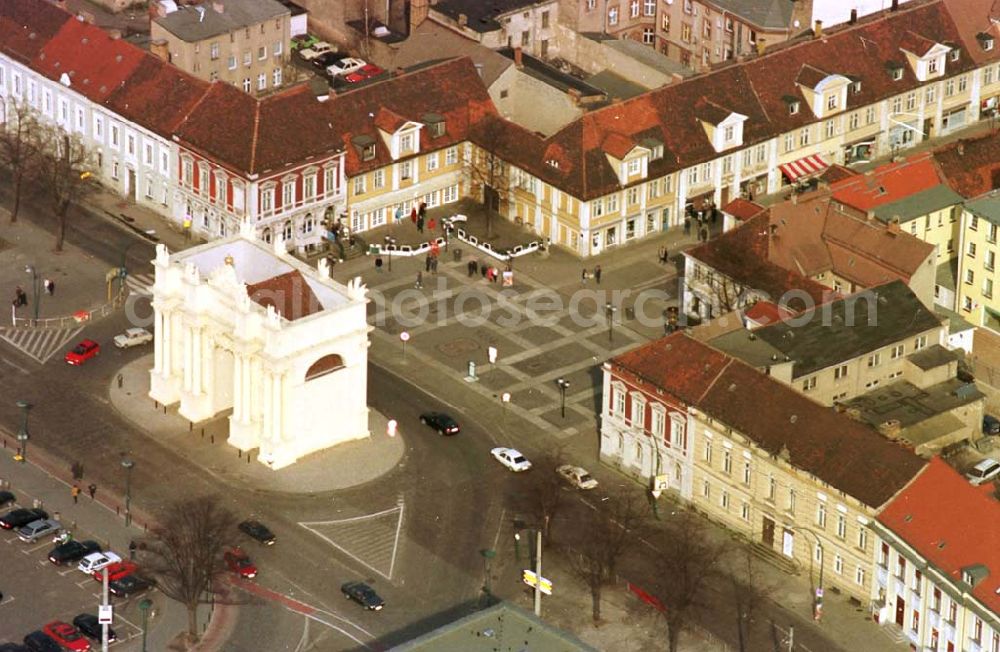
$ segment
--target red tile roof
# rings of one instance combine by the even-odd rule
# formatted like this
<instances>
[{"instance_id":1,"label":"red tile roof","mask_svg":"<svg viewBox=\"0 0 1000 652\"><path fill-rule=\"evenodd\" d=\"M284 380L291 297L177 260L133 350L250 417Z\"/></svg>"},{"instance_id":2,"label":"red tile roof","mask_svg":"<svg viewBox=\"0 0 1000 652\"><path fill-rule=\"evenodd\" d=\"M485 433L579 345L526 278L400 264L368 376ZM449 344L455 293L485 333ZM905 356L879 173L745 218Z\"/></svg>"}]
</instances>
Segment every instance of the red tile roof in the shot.
<instances>
[{"instance_id":1,"label":"red tile roof","mask_svg":"<svg viewBox=\"0 0 1000 652\"><path fill-rule=\"evenodd\" d=\"M793 313L778 305L769 301L759 301L743 311L745 317L759 326L763 326L781 321L785 319L793 316Z\"/></svg>"},{"instance_id":2,"label":"red tile roof","mask_svg":"<svg viewBox=\"0 0 1000 652\"><path fill-rule=\"evenodd\" d=\"M860 175L855 176L830 184L829 190L835 200L863 212L897 201L943 184L944 180L939 173L932 152L923 152L900 162L886 164Z\"/></svg>"},{"instance_id":3,"label":"red tile roof","mask_svg":"<svg viewBox=\"0 0 1000 652\"><path fill-rule=\"evenodd\" d=\"M38 0L0 2L0 48L15 60L26 64L34 60L40 50L62 27L66 22L73 19L71 15L54 5Z\"/></svg>"},{"instance_id":4,"label":"red tile roof","mask_svg":"<svg viewBox=\"0 0 1000 652\"><path fill-rule=\"evenodd\" d=\"M320 311L322 307L317 297L299 270L290 272L266 279L258 283L247 285L247 294L251 300L265 307L273 306L284 318L293 321Z\"/></svg>"},{"instance_id":5,"label":"red tile roof","mask_svg":"<svg viewBox=\"0 0 1000 652\"><path fill-rule=\"evenodd\" d=\"M676 333L632 350L611 360L612 368L632 373L753 440L756 445L777 457L786 449L790 463L873 508L882 506L906 485L927 463L921 458L857 421L812 401L784 384L682 333Z\"/></svg>"},{"instance_id":6,"label":"red tile roof","mask_svg":"<svg viewBox=\"0 0 1000 652\"><path fill-rule=\"evenodd\" d=\"M152 54L145 56L129 77L105 100L105 105L114 112L154 132L168 137L172 134L210 87L210 83L199 79L171 65L166 65Z\"/></svg>"},{"instance_id":7,"label":"red tile roof","mask_svg":"<svg viewBox=\"0 0 1000 652\"><path fill-rule=\"evenodd\" d=\"M936 456L915 480L885 507L877 520L897 535L932 564L957 583L962 582L962 569L983 564L988 570L988 574L970 592L993 613L1000 613L1000 508L1000 502L992 496L992 487L973 487L957 472Z\"/></svg>"},{"instance_id":8,"label":"red tile roof","mask_svg":"<svg viewBox=\"0 0 1000 652\"><path fill-rule=\"evenodd\" d=\"M752 201L741 198L736 198L721 208L722 212L729 214L742 222L750 219L765 210L765 207Z\"/></svg>"},{"instance_id":9,"label":"red tile roof","mask_svg":"<svg viewBox=\"0 0 1000 652\"><path fill-rule=\"evenodd\" d=\"M1000 187L1000 133L995 132L969 139L965 139L940 147L934 152L934 156L947 182L955 192L967 198L976 197Z\"/></svg>"}]
</instances>

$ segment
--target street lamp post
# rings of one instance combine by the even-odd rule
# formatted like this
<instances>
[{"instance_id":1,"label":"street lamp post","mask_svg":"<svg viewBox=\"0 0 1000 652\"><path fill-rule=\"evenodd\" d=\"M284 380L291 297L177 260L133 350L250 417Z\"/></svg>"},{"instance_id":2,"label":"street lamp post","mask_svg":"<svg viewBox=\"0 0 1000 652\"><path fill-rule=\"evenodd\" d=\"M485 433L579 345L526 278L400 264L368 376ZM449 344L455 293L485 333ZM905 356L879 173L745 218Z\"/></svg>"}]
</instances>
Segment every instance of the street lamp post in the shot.
<instances>
[{"instance_id":1,"label":"street lamp post","mask_svg":"<svg viewBox=\"0 0 1000 652\"><path fill-rule=\"evenodd\" d=\"M145 598L140 602L138 606L142 616L142 646L141 648L142 652L147 652L147 643L146 645L149 613L153 603L149 598Z\"/></svg>"},{"instance_id":2,"label":"street lamp post","mask_svg":"<svg viewBox=\"0 0 1000 652\"><path fill-rule=\"evenodd\" d=\"M613 325L614 313L618 310L611 303L607 303L605 307L606 315L608 323L608 338L609 342L613 342Z\"/></svg>"},{"instance_id":3,"label":"street lamp post","mask_svg":"<svg viewBox=\"0 0 1000 652\"><path fill-rule=\"evenodd\" d=\"M121 461L121 465L125 470L126 474L125 495L125 523L128 527L131 523L131 515L130 511L131 497L131 482L132 472L135 462L128 458L123 458Z\"/></svg>"},{"instance_id":4,"label":"street lamp post","mask_svg":"<svg viewBox=\"0 0 1000 652\"><path fill-rule=\"evenodd\" d=\"M37 323L39 316L39 307L40 285L41 279L38 274L36 268L32 265L27 265L24 270L32 276L33 309L34 317L34 321Z\"/></svg>"},{"instance_id":5,"label":"street lamp post","mask_svg":"<svg viewBox=\"0 0 1000 652\"><path fill-rule=\"evenodd\" d=\"M820 621L822 614L823 586L825 559L825 552L822 541L816 533L809 529L803 527L789 526L785 526L794 531L799 531L810 535L815 539L820 555L820 566L818 584L813 594L813 616L815 620ZM814 555L810 555L810 579L812 576L812 571Z\"/></svg>"},{"instance_id":6,"label":"street lamp post","mask_svg":"<svg viewBox=\"0 0 1000 652\"><path fill-rule=\"evenodd\" d=\"M28 429L28 412L31 406L28 402L20 400L15 403L22 411L22 424L16 436L19 443L19 450L18 457L20 462L26 462L26 456L27 444L30 437Z\"/></svg>"},{"instance_id":7,"label":"street lamp post","mask_svg":"<svg viewBox=\"0 0 1000 652\"><path fill-rule=\"evenodd\" d=\"M392 268L391 264L392 258L392 248L396 243L396 239L390 236L385 236L384 240L385 242L387 255L388 271L391 272Z\"/></svg>"},{"instance_id":8,"label":"street lamp post","mask_svg":"<svg viewBox=\"0 0 1000 652\"><path fill-rule=\"evenodd\" d=\"M571 383L567 382L564 378L561 377L555 380L560 392L561 404L561 417L565 419L566 413L565 405L566 401L566 392Z\"/></svg>"}]
</instances>

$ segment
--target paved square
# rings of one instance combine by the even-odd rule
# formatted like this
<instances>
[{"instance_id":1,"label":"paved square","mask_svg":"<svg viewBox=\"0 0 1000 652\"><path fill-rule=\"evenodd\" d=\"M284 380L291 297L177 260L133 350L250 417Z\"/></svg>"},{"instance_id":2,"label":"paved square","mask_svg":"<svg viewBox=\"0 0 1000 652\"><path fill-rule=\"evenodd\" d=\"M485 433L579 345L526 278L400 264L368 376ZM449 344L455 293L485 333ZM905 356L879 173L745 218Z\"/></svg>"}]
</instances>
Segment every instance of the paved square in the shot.
<instances>
[{"instance_id":1,"label":"paved square","mask_svg":"<svg viewBox=\"0 0 1000 652\"><path fill-rule=\"evenodd\" d=\"M553 372L561 368L592 357L591 351L577 343L568 343L543 352L518 362L513 365L518 370L530 375L535 376Z\"/></svg>"}]
</instances>

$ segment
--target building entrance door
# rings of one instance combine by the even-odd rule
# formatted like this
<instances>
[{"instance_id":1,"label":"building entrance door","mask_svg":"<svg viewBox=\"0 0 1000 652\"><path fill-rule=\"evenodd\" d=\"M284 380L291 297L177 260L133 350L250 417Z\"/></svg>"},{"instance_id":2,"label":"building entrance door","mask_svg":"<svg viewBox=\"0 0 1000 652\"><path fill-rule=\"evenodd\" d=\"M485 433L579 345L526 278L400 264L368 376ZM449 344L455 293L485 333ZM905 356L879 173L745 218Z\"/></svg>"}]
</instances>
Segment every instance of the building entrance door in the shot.
<instances>
[{"instance_id":1,"label":"building entrance door","mask_svg":"<svg viewBox=\"0 0 1000 652\"><path fill-rule=\"evenodd\" d=\"M896 601L896 608L895 621L898 626L903 627L904 623L905 607L905 602L902 596L897 596Z\"/></svg>"},{"instance_id":2,"label":"building entrance door","mask_svg":"<svg viewBox=\"0 0 1000 652\"><path fill-rule=\"evenodd\" d=\"M772 519L765 516L763 517L762 540L763 544L772 549L774 545L775 523Z\"/></svg>"},{"instance_id":3,"label":"building entrance door","mask_svg":"<svg viewBox=\"0 0 1000 652\"><path fill-rule=\"evenodd\" d=\"M128 181L127 196L130 201L136 201L137 192L136 191L136 174L133 169L129 168L127 172L128 174Z\"/></svg>"}]
</instances>

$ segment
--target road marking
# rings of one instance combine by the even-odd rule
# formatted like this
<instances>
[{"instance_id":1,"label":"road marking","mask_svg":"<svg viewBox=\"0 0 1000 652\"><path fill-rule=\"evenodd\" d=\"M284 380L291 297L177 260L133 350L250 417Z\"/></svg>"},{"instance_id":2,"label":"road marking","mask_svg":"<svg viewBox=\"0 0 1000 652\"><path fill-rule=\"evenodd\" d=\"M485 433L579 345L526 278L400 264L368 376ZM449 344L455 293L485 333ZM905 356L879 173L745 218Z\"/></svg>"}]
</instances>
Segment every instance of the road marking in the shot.
<instances>
[{"instance_id":1,"label":"road marking","mask_svg":"<svg viewBox=\"0 0 1000 652\"><path fill-rule=\"evenodd\" d=\"M44 364L78 335L83 330L84 326L74 326L67 328L55 328L51 329L35 328L22 328L4 327L0 328L0 339L6 342L40 364Z\"/></svg>"},{"instance_id":2,"label":"road marking","mask_svg":"<svg viewBox=\"0 0 1000 652\"><path fill-rule=\"evenodd\" d=\"M0 358L0 362L1 362L17 369L20 374L29 376L30 372L19 365L6 358Z\"/></svg>"},{"instance_id":3,"label":"road marking","mask_svg":"<svg viewBox=\"0 0 1000 652\"><path fill-rule=\"evenodd\" d=\"M126 277L126 285L132 293L142 296L151 297L152 295L151 287L155 282L155 274L131 274Z\"/></svg>"},{"instance_id":4,"label":"road marking","mask_svg":"<svg viewBox=\"0 0 1000 652\"><path fill-rule=\"evenodd\" d=\"M502 528L506 513L506 509L505 506L502 510L492 548L493 550L497 550L497 548Z\"/></svg>"},{"instance_id":5,"label":"road marking","mask_svg":"<svg viewBox=\"0 0 1000 652\"><path fill-rule=\"evenodd\" d=\"M383 577L391 581L398 549L401 531L404 503L400 499L396 506L376 513L334 520L306 522L298 522L299 525L312 532L354 560ZM398 512L397 520L387 572L367 562L349 550L343 545L336 542L317 528L331 526L336 526L365 521L371 521L394 513Z\"/></svg>"},{"instance_id":6,"label":"road marking","mask_svg":"<svg viewBox=\"0 0 1000 652\"><path fill-rule=\"evenodd\" d=\"M44 542L36 546L25 551L27 555L28 554L33 553L37 551L50 546L49 542Z\"/></svg>"}]
</instances>

